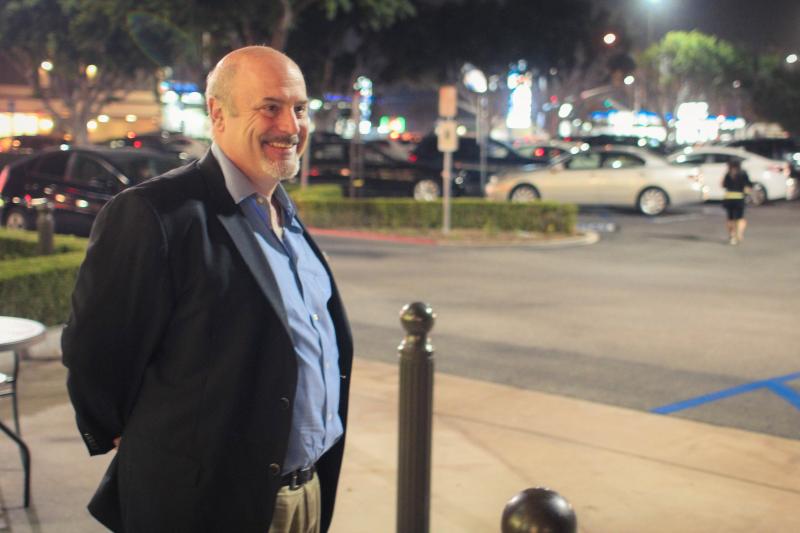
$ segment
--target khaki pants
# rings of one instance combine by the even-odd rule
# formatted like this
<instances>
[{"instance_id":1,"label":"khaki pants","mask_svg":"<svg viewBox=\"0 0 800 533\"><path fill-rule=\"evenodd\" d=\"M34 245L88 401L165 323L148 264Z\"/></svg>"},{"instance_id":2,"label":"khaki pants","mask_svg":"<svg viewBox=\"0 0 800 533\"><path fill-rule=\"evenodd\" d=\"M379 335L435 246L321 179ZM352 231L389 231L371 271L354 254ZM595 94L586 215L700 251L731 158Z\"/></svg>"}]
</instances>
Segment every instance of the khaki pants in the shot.
<instances>
[{"instance_id":1,"label":"khaki pants","mask_svg":"<svg viewBox=\"0 0 800 533\"><path fill-rule=\"evenodd\" d=\"M269 533L320 533L321 500L319 480L316 472L312 479L297 489L292 490L287 486L281 487L277 495L274 513Z\"/></svg>"}]
</instances>

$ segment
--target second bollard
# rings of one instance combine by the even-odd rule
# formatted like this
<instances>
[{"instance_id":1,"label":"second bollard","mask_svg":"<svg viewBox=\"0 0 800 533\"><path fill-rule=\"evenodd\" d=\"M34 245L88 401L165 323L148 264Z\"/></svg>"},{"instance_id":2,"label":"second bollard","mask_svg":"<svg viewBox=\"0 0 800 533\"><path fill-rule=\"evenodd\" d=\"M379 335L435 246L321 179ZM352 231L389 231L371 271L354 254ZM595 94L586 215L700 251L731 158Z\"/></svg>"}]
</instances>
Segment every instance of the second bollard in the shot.
<instances>
[{"instance_id":1,"label":"second bollard","mask_svg":"<svg viewBox=\"0 0 800 533\"><path fill-rule=\"evenodd\" d=\"M398 349L400 361L399 422L397 516L397 533L427 533L429 529L431 470L432 416L433 392L433 358L434 350L427 337L433 326L435 317L432 307L424 303L416 302L404 306L401 312L401 321L406 334Z\"/></svg>"},{"instance_id":2,"label":"second bollard","mask_svg":"<svg viewBox=\"0 0 800 533\"><path fill-rule=\"evenodd\" d=\"M573 509L569 502L555 491L542 487L536 487L523 490L512 498L507 504L503 511L501 523L501 533L576 533L577 527L577 520Z\"/></svg>"},{"instance_id":3,"label":"second bollard","mask_svg":"<svg viewBox=\"0 0 800 533\"><path fill-rule=\"evenodd\" d=\"M54 222L52 205L48 202L44 202L37 206L37 216L36 223L38 235L38 251L40 255L49 255L53 253L54 249L53 237L54 229Z\"/></svg>"}]
</instances>

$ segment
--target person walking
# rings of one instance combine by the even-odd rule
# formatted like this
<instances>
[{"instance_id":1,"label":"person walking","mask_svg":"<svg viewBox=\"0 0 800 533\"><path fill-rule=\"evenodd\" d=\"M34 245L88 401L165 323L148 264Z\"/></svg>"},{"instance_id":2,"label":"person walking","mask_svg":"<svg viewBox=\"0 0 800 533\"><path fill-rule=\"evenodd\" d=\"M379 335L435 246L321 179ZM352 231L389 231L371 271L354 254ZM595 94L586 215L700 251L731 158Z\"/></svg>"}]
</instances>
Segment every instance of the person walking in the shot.
<instances>
[{"instance_id":1,"label":"person walking","mask_svg":"<svg viewBox=\"0 0 800 533\"><path fill-rule=\"evenodd\" d=\"M306 230L280 182L296 175L310 126L305 82L299 67L285 55L269 47L253 46L231 51L208 75L206 94L214 143L201 160L125 190L109 202L97 217L73 294L71 315L62 335L63 362L68 369L67 385L80 432L91 456L117 450L88 510L112 531L131 533L231 532L242 533L314 533L329 530L343 453L353 345L345 309L326 260Z\"/></svg>"},{"instance_id":2,"label":"person walking","mask_svg":"<svg viewBox=\"0 0 800 533\"><path fill-rule=\"evenodd\" d=\"M725 190L723 198L723 206L726 210L727 218L726 224L730 245L738 245L743 239L747 223L744 217L746 196L750 191L753 185L748 175L741 167L741 161L732 158L728 163L728 169L722 181L722 186Z\"/></svg>"}]
</instances>

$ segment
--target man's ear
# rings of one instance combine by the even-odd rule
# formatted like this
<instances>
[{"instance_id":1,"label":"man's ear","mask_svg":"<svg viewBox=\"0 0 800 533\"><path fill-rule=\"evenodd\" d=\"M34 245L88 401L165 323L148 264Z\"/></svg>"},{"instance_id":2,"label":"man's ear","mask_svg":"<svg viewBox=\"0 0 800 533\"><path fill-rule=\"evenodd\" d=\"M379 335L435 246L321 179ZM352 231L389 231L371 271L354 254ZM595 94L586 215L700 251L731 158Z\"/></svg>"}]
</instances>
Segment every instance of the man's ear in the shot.
<instances>
[{"instance_id":1,"label":"man's ear","mask_svg":"<svg viewBox=\"0 0 800 533\"><path fill-rule=\"evenodd\" d=\"M208 110L213 130L221 132L224 131L224 117L222 108L222 104L216 97L210 97L208 101Z\"/></svg>"}]
</instances>

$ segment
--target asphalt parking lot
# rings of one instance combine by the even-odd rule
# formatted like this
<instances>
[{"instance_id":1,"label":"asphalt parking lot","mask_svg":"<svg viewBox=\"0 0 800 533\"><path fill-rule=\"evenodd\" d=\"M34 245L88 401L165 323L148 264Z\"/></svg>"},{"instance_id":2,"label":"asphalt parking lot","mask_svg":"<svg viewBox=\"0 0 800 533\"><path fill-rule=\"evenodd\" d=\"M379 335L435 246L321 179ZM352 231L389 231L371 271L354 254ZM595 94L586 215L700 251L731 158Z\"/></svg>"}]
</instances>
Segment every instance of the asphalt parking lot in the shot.
<instances>
[{"instance_id":1,"label":"asphalt parking lot","mask_svg":"<svg viewBox=\"0 0 800 533\"><path fill-rule=\"evenodd\" d=\"M722 208L713 204L684 209L651 220L631 212L597 209L580 213L581 225L597 224L602 236L598 244L563 248L425 246L328 238L320 239L331 259L352 320L358 356L396 362L396 347L402 335L396 313L405 303L418 300L430 303L439 315L433 334L437 369L445 372L589 400L792 438L800 438L800 379L798 319L800 315L800 202L782 202L748 210L750 225L744 243L736 247L727 245Z\"/></svg>"}]
</instances>

